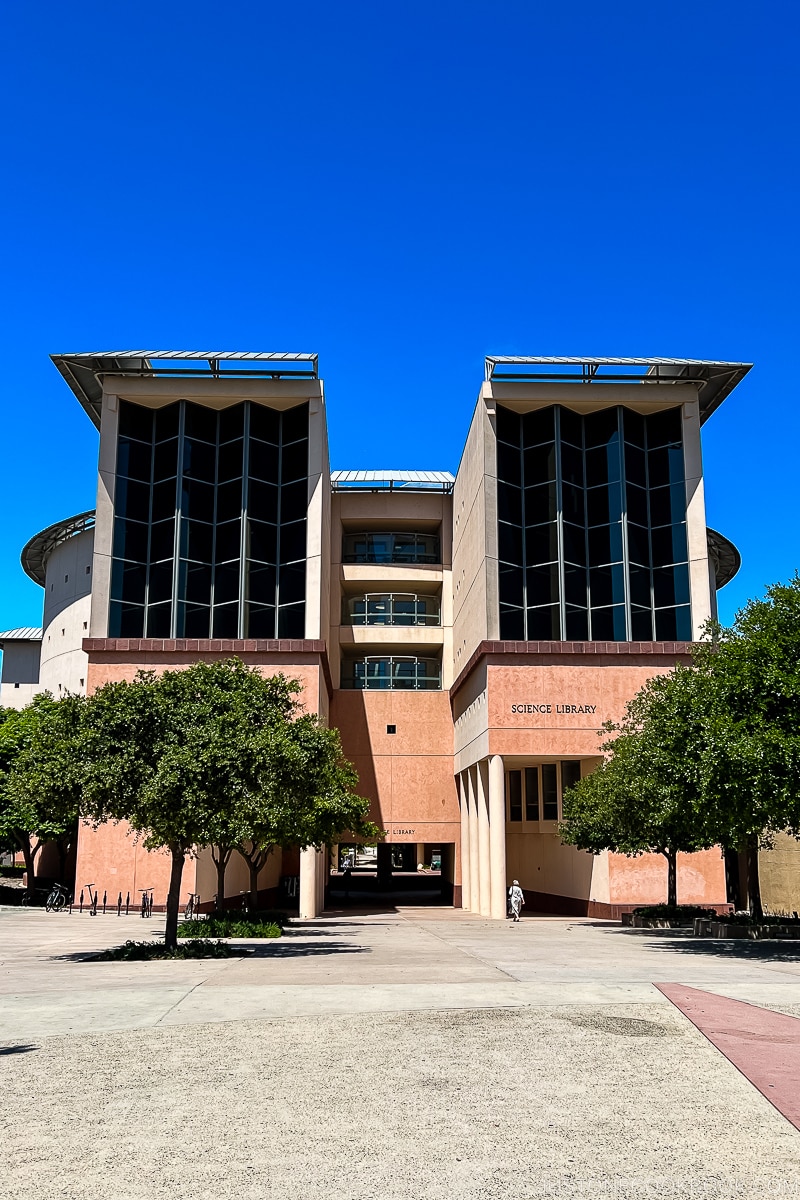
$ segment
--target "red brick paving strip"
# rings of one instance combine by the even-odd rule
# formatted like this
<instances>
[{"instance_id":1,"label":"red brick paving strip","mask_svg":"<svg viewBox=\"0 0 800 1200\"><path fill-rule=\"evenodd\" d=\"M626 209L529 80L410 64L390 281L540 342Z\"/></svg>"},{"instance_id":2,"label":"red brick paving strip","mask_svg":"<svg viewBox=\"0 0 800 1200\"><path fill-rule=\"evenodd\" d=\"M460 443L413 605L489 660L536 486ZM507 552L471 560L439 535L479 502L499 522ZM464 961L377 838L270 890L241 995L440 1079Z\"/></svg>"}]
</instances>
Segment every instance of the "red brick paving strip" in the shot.
<instances>
[{"instance_id":1,"label":"red brick paving strip","mask_svg":"<svg viewBox=\"0 0 800 1200\"><path fill-rule=\"evenodd\" d=\"M680 984L654 984L738 1070L760 1091L788 1121L800 1130L800 1019Z\"/></svg>"}]
</instances>

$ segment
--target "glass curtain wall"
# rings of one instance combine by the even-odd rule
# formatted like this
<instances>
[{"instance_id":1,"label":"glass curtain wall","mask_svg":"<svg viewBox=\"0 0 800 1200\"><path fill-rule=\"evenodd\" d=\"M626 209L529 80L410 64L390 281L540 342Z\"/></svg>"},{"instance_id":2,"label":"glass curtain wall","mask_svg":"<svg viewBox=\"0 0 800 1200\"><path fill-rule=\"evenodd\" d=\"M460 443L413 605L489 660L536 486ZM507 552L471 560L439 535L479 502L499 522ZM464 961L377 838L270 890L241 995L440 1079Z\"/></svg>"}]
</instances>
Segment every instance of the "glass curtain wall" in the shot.
<instances>
[{"instance_id":1,"label":"glass curtain wall","mask_svg":"<svg viewBox=\"0 0 800 1200\"><path fill-rule=\"evenodd\" d=\"M156 410L120 401L109 636L303 638L305 630L305 577L308 456L308 404L282 412L247 402L218 411L185 400Z\"/></svg>"},{"instance_id":2,"label":"glass curtain wall","mask_svg":"<svg viewBox=\"0 0 800 1200\"><path fill-rule=\"evenodd\" d=\"M497 405L497 433L500 635L503 640L691 640L682 418L680 407L644 416L622 406L582 415L558 405L521 414Z\"/></svg>"}]
</instances>

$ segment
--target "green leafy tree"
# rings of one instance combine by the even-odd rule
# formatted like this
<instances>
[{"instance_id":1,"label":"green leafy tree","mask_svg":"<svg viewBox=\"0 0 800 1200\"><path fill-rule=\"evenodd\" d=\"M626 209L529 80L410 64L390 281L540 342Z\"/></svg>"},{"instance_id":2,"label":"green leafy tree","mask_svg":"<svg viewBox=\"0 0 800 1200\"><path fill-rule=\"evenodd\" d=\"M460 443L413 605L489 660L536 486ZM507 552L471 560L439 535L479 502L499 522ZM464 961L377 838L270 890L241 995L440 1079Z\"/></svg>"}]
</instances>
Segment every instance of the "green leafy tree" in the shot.
<instances>
[{"instance_id":1,"label":"green leafy tree","mask_svg":"<svg viewBox=\"0 0 800 1200\"><path fill-rule=\"evenodd\" d=\"M287 824L266 814L293 806L291 797L278 801L278 783L291 784L296 798L315 795L315 780L303 776L289 780L278 768L290 759L294 725L317 720L298 716L298 684L280 675L267 680L235 659L223 663L195 665L185 670L156 674L141 671L133 682L110 683L97 690L87 703L84 771L86 810L96 822L112 819L126 820L148 849L165 849L171 857L165 940L168 946L176 946L182 872L186 857L199 848L213 845L218 848L252 842L280 844L287 835ZM372 830L365 818L369 802L351 794L352 772L342 763L338 771L339 789L320 796L316 821L311 813L302 828L304 845L321 844L332 834L352 827ZM301 758L294 756L295 770L303 771ZM310 756L306 770L315 769Z\"/></svg>"},{"instance_id":2,"label":"green leafy tree","mask_svg":"<svg viewBox=\"0 0 800 1200\"><path fill-rule=\"evenodd\" d=\"M758 866L758 846L769 846L775 833L784 831L800 837L800 577L796 576L787 584L770 585L763 599L751 600L737 614L731 629L715 628L713 639L698 650L695 667L707 681L702 760L704 814L717 842L747 854L750 909L757 920L762 914Z\"/></svg>"},{"instance_id":3,"label":"green leafy tree","mask_svg":"<svg viewBox=\"0 0 800 1200\"><path fill-rule=\"evenodd\" d=\"M42 693L22 710L0 711L0 835L21 851L26 867L29 888L33 886L37 859L44 845L52 840L57 845L63 878L65 858L76 829L83 782L80 760L84 698L68 695L56 701L49 693Z\"/></svg>"},{"instance_id":4,"label":"green leafy tree","mask_svg":"<svg viewBox=\"0 0 800 1200\"><path fill-rule=\"evenodd\" d=\"M610 737L602 747L608 759L565 794L563 802L564 818L559 831L563 841L594 853L609 850L634 857L648 851L663 855L667 863L667 903L677 905L677 854L711 847L717 840L703 808L703 769L704 724L708 701L708 683L703 674L691 668L678 667L668 675L653 678L628 704L622 723L604 726Z\"/></svg>"}]
</instances>

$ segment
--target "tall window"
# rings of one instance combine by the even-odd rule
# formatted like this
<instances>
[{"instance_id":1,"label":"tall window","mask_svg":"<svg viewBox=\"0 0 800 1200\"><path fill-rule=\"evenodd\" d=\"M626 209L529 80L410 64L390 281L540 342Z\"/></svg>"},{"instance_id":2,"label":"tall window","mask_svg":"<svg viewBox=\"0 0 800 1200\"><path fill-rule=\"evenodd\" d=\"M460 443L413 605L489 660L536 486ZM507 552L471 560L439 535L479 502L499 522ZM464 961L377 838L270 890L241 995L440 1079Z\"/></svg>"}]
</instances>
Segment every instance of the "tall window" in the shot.
<instances>
[{"instance_id":1,"label":"tall window","mask_svg":"<svg viewBox=\"0 0 800 1200\"><path fill-rule=\"evenodd\" d=\"M128 402L120 402L109 636L190 637L304 637L305 628L305 575L308 457L308 404L280 412L248 401L219 411L184 401L154 411Z\"/></svg>"},{"instance_id":2,"label":"tall window","mask_svg":"<svg viewBox=\"0 0 800 1200\"><path fill-rule=\"evenodd\" d=\"M581 779L581 764L579 760L564 760L545 764L506 771L507 820L513 823L522 823L524 814L524 822L539 824L540 820L555 821L560 820L563 795Z\"/></svg>"},{"instance_id":3,"label":"tall window","mask_svg":"<svg viewBox=\"0 0 800 1200\"><path fill-rule=\"evenodd\" d=\"M521 414L497 405L498 528L500 635L503 640L690 640L691 630L681 407L646 416L620 406L582 415L558 405Z\"/></svg>"}]
</instances>

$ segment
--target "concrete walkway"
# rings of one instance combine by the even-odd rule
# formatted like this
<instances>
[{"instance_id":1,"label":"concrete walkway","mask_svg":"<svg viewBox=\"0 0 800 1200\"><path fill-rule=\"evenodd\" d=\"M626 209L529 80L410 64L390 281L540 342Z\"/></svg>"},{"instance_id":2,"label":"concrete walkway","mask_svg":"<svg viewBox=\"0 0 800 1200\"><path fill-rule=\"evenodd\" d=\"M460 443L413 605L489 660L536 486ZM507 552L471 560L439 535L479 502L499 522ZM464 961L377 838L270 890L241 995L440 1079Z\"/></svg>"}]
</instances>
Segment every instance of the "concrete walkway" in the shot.
<instances>
[{"instance_id":1,"label":"concrete walkway","mask_svg":"<svg viewBox=\"0 0 800 1200\"><path fill-rule=\"evenodd\" d=\"M237 1020L269 1019L328 1014L582 1004L667 1003L654 983L681 983L753 1003L800 1012L800 949L778 943L728 943L690 938L680 932L627 930L616 924L561 918L529 918L518 923L490 921L452 910L408 908L385 914L330 914L315 921L293 922L281 940L248 943L254 954L246 959L136 963L93 963L82 961L84 955L131 938L163 937L163 918L70 915L18 909L0 910L0 1040L23 1039L65 1034Z\"/></svg>"},{"instance_id":2,"label":"concrete walkway","mask_svg":"<svg viewBox=\"0 0 800 1200\"><path fill-rule=\"evenodd\" d=\"M546 918L499 924L447 910L405 910L385 915L342 914L293 926L281 941L262 943L250 959L127 964L81 962L84 953L160 930L160 921L0 911L0 1153L4 1195L11 1200L332 1200L656 1200L757 1200L800 1196L800 1134L652 984L673 982L791 1011L800 1003L800 953L786 945L697 943L674 933L631 931L600 922Z\"/></svg>"}]
</instances>

